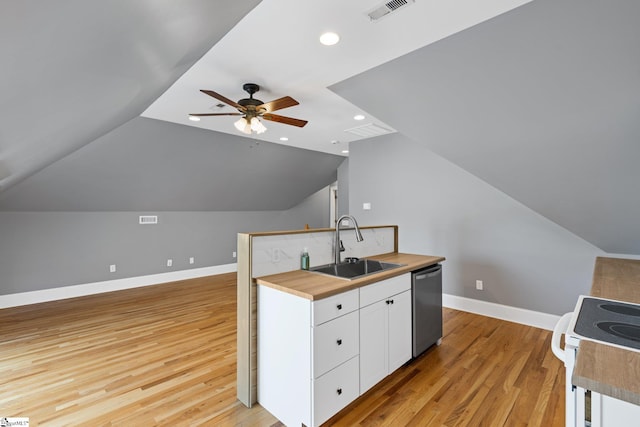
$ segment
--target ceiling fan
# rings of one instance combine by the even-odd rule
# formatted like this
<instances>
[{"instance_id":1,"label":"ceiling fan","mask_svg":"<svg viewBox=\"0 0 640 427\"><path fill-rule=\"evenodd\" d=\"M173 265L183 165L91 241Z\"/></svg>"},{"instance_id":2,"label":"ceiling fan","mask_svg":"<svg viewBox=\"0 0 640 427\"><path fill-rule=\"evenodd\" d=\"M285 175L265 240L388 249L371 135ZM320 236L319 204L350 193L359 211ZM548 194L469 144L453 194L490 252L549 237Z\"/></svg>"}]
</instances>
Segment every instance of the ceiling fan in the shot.
<instances>
[{"instance_id":1,"label":"ceiling fan","mask_svg":"<svg viewBox=\"0 0 640 427\"><path fill-rule=\"evenodd\" d=\"M251 96L235 102L211 90L202 90L200 91L212 97L237 109L238 113L210 113L190 114L191 117L218 116L243 116L233 124L239 131L249 134L253 131L259 134L265 132L266 128L259 119L260 118L285 124L300 127L304 127L308 122L304 120L297 119L274 114L272 112L300 104L296 100L288 96L283 97L266 103L260 100L253 98L253 94L260 90L259 84L251 83L245 83L242 88Z\"/></svg>"}]
</instances>

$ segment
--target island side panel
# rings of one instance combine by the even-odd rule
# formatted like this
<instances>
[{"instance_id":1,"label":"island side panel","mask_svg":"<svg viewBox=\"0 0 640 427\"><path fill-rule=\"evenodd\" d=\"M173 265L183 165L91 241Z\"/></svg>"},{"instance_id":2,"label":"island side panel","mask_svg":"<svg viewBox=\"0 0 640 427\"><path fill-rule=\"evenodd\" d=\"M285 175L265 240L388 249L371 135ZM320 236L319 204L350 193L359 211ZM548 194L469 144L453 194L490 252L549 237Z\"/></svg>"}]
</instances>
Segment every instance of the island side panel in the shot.
<instances>
[{"instance_id":1,"label":"island side panel","mask_svg":"<svg viewBox=\"0 0 640 427\"><path fill-rule=\"evenodd\" d=\"M237 398L249 408L256 400L255 383L252 379L251 359L252 349L252 337L254 329L251 325L254 317L252 307L252 303L256 300L250 295L255 287L252 283L251 266L251 236L247 234L238 234L237 243L237 337Z\"/></svg>"},{"instance_id":2,"label":"island side panel","mask_svg":"<svg viewBox=\"0 0 640 427\"><path fill-rule=\"evenodd\" d=\"M259 331L258 348L258 400L261 406L288 426L312 425L311 418L311 322L311 301L264 286L257 286L257 295L259 299L258 322Z\"/></svg>"}]
</instances>

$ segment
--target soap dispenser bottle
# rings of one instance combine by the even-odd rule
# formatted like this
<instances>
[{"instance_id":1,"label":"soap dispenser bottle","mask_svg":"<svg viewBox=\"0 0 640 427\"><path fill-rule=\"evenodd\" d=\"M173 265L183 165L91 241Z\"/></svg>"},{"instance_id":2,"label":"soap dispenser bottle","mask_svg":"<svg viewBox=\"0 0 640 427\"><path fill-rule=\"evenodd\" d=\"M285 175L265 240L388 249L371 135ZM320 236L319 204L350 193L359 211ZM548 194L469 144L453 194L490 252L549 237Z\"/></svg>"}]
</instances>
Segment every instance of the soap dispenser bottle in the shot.
<instances>
[{"instance_id":1,"label":"soap dispenser bottle","mask_svg":"<svg viewBox=\"0 0 640 427\"><path fill-rule=\"evenodd\" d=\"M304 270L309 270L310 262L310 260L307 248L305 247L301 256L301 269Z\"/></svg>"}]
</instances>

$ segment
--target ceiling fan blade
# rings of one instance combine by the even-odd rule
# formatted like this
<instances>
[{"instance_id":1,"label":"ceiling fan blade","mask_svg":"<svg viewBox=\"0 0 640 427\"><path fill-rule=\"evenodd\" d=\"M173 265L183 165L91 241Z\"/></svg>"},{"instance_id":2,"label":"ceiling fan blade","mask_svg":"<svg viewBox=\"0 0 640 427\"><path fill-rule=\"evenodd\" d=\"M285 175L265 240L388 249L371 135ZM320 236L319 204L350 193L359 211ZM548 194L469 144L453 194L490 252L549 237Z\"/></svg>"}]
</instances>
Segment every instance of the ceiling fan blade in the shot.
<instances>
[{"instance_id":1,"label":"ceiling fan blade","mask_svg":"<svg viewBox=\"0 0 640 427\"><path fill-rule=\"evenodd\" d=\"M208 116L241 116L245 114L241 113L200 113L194 114L196 113L192 114L189 114L189 116L195 116L199 117Z\"/></svg>"},{"instance_id":2,"label":"ceiling fan blade","mask_svg":"<svg viewBox=\"0 0 640 427\"><path fill-rule=\"evenodd\" d=\"M199 90L202 92L223 102L240 110L244 111L245 107L221 95L216 92L209 90Z\"/></svg>"},{"instance_id":3,"label":"ceiling fan blade","mask_svg":"<svg viewBox=\"0 0 640 427\"><path fill-rule=\"evenodd\" d=\"M300 127L304 127L309 121L304 120L287 117L268 113L261 115L263 119L281 123L295 126Z\"/></svg>"},{"instance_id":4,"label":"ceiling fan blade","mask_svg":"<svg viewBox=\"0 0 640 427\"><path fill-rule=\"evenodd\" d=\"M297 105L300 103L289 96L286 96L263 104L256 107L256 110L265 109L267 113L286 108Z\"/></svg>"}]
</instances>

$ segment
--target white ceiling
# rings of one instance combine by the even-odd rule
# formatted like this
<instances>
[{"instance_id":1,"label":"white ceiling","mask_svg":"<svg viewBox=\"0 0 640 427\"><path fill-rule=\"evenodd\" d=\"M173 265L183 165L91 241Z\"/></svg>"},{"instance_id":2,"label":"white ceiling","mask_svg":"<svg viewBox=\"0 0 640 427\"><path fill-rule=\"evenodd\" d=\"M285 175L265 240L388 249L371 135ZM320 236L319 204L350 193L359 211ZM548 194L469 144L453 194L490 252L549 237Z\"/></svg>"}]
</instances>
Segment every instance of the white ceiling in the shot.
<instances>
[{"instance_id":1,"label":"white ceiling","mask_svg":"<svg viewBox=\"0 0 640 427\"><path fill-rule=\"evenodd\" d=\"M249 96L241 89L244 82L258 83L262 88L254 97L266 102L288 95L299 101L300 105L281 110L277 114L307 120L308 124L303 128L265 121L268 131L252 138L343 156L349 142L363 138L344 130L372 123L394 131L392 127L330 91L327 87L524 4L531 0L490 0L482 2L471 0L418 0L375 22L371 22L367 13L384 2L376 0L334 0L312 1L286 0L263 0L164 93L143 112L142 116L242 136L234 127L235 117L204 117L199 123L188 120L188 113L237 112L233 107L218 108L219 101L201 93L200 89L212 90L235 101ZM334 31L341 36L340 44L330 47L321 45L317 39L324 31ZM365 114L365 120L356 122L353 118L357 114ZM281 142L280 137L287 137L289 141Z\"/></svg>"}]
</instances>

